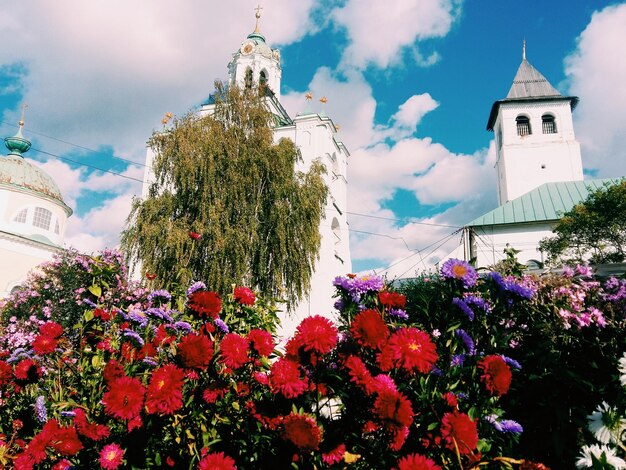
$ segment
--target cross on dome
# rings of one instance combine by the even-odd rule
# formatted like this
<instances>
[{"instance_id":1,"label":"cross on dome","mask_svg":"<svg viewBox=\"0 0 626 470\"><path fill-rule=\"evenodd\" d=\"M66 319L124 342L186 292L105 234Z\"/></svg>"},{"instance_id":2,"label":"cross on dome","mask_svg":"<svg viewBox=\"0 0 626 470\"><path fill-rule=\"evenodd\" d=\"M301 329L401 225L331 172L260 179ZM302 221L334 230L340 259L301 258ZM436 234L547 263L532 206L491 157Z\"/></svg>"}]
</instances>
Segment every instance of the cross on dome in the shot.
<instances>
[{"instance_id":1,"label":"cross on dome","mask_svg":"<svg viewBox=\"0 0 626 470\"><path fill-rule=\"evenodd\" d=\"M256 23L254 32L257 33L259 33L259 20L261 17L261 13L260 11L264 8L259 5L257 5L256 9L255 7L256 12L255 15L256 19Z\"/></svg>"}]
</instances>

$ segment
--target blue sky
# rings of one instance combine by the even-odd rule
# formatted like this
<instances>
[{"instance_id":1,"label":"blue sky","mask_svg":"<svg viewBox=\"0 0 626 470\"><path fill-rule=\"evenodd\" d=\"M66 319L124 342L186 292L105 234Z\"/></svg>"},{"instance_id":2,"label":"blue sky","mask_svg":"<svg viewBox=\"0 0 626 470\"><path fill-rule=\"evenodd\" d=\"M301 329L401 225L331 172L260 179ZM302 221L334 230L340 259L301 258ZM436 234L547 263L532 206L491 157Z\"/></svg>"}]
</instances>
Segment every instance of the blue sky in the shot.
<instances>
[{"instance_id":1,"label":"blue sky","mask_svg":"<svg viewBox=\"0 0 626 470\"><path fill-rule=\"evenodd\" d=\"M460 237L449 235L459 226L496 205L492 134L484 131L492 102L505 97L521 60L522 40L527 39L527 59L563 94L580 96L581 102L574 114L577 137L581 143L586 174L600 176L626 175L626 67L622 45L626 43L626 3L591 0L528 0L522 3L505 0L393 0L292 1L273 0L262 5L261 29L270 45L282 49L282 101L291 114L304 109L307 90L316 97L312 104L342 126L338 136L350 148L349 191L351 242L354 271L392 266L391 277L428 267L457 246ZM30 155L55 177L68 204L76 210L65 233L68 243L88 252L116 245L133 195L140 193L146 141L167 110L182 115L208 97L215 79L227 79L226 63L254 26L254 1L240 0L213 6L200 0L169 2L162 0L109 0L46 2L23 0L0 12L0 87L1 131L4 136L14 134L22 103L28 103L25 133L35 148L64 159L31 150ZM329 102L323 106L316 99L327 95ZM123 176L94 169L107 169Z\"/></svg>"}]
</instances>

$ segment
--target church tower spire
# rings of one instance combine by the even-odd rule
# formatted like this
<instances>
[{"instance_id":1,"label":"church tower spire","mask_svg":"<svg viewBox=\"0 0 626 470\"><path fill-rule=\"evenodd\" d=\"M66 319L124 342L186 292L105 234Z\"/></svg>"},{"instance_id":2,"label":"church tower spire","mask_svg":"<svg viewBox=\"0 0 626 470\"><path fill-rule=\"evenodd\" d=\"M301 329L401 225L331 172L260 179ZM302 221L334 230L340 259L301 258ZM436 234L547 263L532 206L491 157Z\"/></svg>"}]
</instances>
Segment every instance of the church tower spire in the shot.
<instances>
[{"instance_id":1,"label":"church tower spire","mask_svg":"<svg viewBox=\"0 0 626 470\"><path fill-rule=\"evenodd\" d=\"M524 194L547 182L572 181L579 181L583 179L582 162L579 144L575 137L572 116L572 112L578 102L578 98L563 96L552 86L546 78L529 63L526 57L526 41L524 40L522 50L522 60L506 98L493 104L487 125L487 130L495 132L496 150L496 166L499 204L503 204Z\"/></svg>"},{"instance_id":2,"label":"church tower spire","mask_svg":"<svg viewBox=\"0 0 626 470\"><path fill-rule=\"evenodd\" d=\"M267 44L266 40L259 27L262 7L260 5L255 8L255 17L256 21L254 31L248 35L234 55L228 66L231 85L239 86L243 88L266 87L280 101L280 83L282 71L280 61L280 53L278 49L273 49Z\"/></svg>"}]
</instances>

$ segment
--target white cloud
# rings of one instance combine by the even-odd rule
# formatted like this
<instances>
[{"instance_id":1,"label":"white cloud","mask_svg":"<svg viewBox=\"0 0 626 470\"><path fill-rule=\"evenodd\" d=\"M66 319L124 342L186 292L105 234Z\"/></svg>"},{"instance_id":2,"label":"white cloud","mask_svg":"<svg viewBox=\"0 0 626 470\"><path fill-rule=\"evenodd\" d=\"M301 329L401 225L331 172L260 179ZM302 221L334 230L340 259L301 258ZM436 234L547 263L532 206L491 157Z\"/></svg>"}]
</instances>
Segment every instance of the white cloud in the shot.
<instances>
[{"instance_id":1,"label":"white cloud","mask_svg":"<svg viewBox=\"0 0 626 470\"><path fill-rule=\"evenodd\" d=\"M392 116L392 120L400 127L414 131L416 127L424 116L427 113L437 108L439 104L433 99L429 93L425 93L418 95L414 95L399 107L398 112Z\"/></svg>"},{"instance_id":2,"label":"white cloud","mask_svg":"<svg viewBox=\"0 0 626 470\"><path fill-rule=\"evenodd\" d=\"M415 41L424 39L445 36L449 31L460 10L461 1L457 0L395 0L391 2L383 2L379 0L348 0L344 6L333 11L333 18L338 24L346 28L350 43L344 52L342 59L344 66L362 68L371 63L382 68L399 63L402 49L408 47L416 48ZM419 52L414 53L419 65L429 65L436 61L436 53L425 60Z\"/></svg>"},{"instance_id":3,"label":"white cloud","mask_svg":"<svg viewBox=\"0 0 626 470\"><path fill-rule=\"evenodd\" d=\"M581 143L583 155L583 163L585 167L599 169L599 177L610 177L618 175L626 175L626 148L624 144L626 133L626 64L623 59L626 40L626 3L606 8L594 14L589 24L578 38L576 51L565 60L565 71L570 84L569 89L570 93L580 97L580 103L574 114L577 137Z\"/></svg>"}]
</instances>

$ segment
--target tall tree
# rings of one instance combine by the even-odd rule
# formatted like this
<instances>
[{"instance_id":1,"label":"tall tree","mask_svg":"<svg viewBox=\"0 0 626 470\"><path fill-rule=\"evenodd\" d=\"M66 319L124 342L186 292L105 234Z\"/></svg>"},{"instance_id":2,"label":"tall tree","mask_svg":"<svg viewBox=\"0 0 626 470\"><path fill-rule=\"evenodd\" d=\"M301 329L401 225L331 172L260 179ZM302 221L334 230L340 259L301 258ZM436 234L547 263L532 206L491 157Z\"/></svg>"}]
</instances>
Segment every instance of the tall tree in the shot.
<instances>
[{"instance_id":1,"label":"tall tree","mask_svg":"<svg viewBox=\"0 0 626 470\"><path fill-rule=\"evenodd\" d=\"M576 205L561 218L553 230L555 236L543 239L540 244L540 249L548 254L548 262L576 262L589 261L595 263L620 262L626 260L626 179L616 184L604 187L590 193L585 201Z\"/></svg>"},{"instance_id":2,"label":"tall tree","mask_svg":"<svg viewBox=\"0 0 626 470\"><path fill-rule=\"evenodd\" d=\"M295 166L301 155L292 140L282 139L275 145L271 126L273 116L258 93L233 87L227 90L218 82L214 113L203 117L193 114L175 120L170 128L154 134L149 143L155 153L153 168L155 179L145 200L135 200L122 237L122 247L130 262L140 262L144 273L152 273L167 287L172 288L173 281L183 286L194 280L202 280L213 289L228 292L233 284L244 284L255 288L266 295L286 299L290 306L306 292L319 251L320 241L319 225L327 198L327 188L323 180L324 166L314 161L307 173L295 172Z\"/></svg>"}]
</instances>

